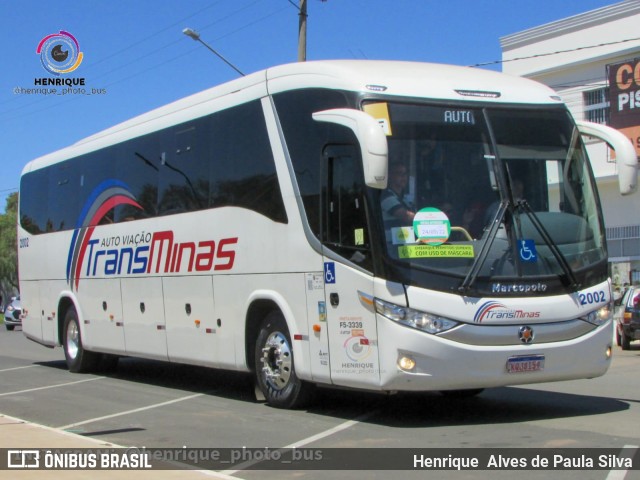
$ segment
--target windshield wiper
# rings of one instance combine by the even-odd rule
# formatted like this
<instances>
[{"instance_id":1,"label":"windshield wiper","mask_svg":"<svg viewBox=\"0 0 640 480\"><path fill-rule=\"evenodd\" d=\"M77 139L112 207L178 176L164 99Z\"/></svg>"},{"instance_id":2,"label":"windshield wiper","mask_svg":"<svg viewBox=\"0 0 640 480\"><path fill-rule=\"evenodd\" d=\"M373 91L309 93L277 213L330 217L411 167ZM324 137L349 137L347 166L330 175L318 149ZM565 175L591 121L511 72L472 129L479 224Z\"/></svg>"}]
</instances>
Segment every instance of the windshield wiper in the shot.
<instances>
[{"instance_id":1,"label":"windshield wiper","mask_svg":"<svg viewBox=\"0 0 640 480\"><path fill-rule=\"evenodd\" d=\"M516 208L522 208L527 215L533 225L542 237L561 267L566 277L569 279L570 283L569 287L577 290L580 286L571 267L562 253L547 231L544 226L526 200L520 200L516 202Z\"/></svg>"},{"instance_id":2,"label":"windshield wiper","mask_svg":"<svg viewBox=\"0 0 640 480\"><path fill-rule=\"evenodd\" d=\"M458 288L459 293L467 293L475 281L487 257L505 215L509 202L505 200L502 200L493 219L489 230L481 249L463 282Z\"/></svg>"}]
</instances>

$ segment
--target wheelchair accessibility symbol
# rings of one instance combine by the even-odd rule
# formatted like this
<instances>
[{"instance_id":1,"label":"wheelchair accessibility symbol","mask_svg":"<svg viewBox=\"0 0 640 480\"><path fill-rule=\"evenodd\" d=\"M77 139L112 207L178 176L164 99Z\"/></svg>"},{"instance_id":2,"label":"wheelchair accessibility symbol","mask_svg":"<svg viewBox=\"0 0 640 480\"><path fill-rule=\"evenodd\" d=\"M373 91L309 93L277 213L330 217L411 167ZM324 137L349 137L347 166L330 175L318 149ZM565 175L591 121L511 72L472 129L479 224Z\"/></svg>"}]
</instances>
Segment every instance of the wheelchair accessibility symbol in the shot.
<instances>
[{"instance_id":1,"label":"wheelchair accessibility symbol","mask_svg":"<svg viewBox=\"0 0 640 480\"><path fill-rule=\"evenodd\" d=\"M324 265L324 273L325 283L328 284L335 284L336 279L335 278L335 263L333 262L325 262Z\"/></svg>"},{"instance_id":2,"label":"wheelchair accessibility symbol","mask_svg":"<svg viewBox=\"0 0 640 480\"><path fill-rule=\"evenodd\" d=\"M518 240L520 244L519 250L519 254L522 261L527 262L537 262L537 253L534 240L528 239L521 239L523 240Z\"/></svg>"}]
</instances>

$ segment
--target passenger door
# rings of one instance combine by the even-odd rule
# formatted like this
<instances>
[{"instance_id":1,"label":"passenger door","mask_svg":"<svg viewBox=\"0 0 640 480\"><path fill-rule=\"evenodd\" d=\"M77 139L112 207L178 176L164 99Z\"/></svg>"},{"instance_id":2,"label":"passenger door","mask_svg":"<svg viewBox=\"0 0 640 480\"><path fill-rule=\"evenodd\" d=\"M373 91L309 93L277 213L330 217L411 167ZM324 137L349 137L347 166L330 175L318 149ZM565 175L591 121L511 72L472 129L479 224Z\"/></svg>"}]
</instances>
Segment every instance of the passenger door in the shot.
<instances>
[{"instance_id":1,"label":"passenger door","mask_svg":"<svg viewBox=\"0 0 640 480\"><path fill-rule=\"evenodd\" d=\"M376 322L371 303L362 300L372 298L373 286L372 263L361 162L358 150L354 145L328 145L324 150L322 183L321 232L324 253L323 264L328 339L332 382L337 385L362 386L379 384L379 376Z\"/></svg>"}]
</instances>

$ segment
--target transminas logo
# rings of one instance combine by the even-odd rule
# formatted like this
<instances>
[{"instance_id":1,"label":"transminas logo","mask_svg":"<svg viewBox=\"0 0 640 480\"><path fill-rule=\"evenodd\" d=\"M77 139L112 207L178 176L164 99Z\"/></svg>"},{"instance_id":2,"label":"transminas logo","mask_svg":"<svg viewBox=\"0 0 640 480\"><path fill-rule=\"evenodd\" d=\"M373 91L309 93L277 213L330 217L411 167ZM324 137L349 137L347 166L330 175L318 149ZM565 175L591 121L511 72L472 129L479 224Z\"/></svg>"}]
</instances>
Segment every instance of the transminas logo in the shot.
<instances>
[{"instance_id":1,"label":"transminas logo","mask_svg":"<svg viewBox=\"0 0 640 480\"><path fill-rule=\"evenodd\" d=\"M142 231L135 221L121 223L117 234L113 234L116 225L108 226L110 222L106 217L114 207L126 205L144 211L125 183L114 179L105 181L96 187L87 201L78 219L70 244L66 272L67 281L72 290L78 290L81 278L162 274L220 271L230 270L234 267L238 237L232 237L194 241L176 241L176 233L171 229L156 231ZM178 234L186 235L195 233L196 229L188 229ZM166 222L170 222L171 216L166 216ZM95 234L97 228L100 234Z\"/></svg>"},{"instance_id":2,"label":"transminas logo","mask_svg":"<svg viewBox=\"0 0 640 480\"><path fill-rule=\"evenodd\" d=\"M534 311L525 311L521 309L507 307L503 304L496 301L488 301L481 305L478 309L473 319L474 323L481 323L485 320L516 320L538 318L541 316L540 312Z\"/></svg>"}]
</instances>

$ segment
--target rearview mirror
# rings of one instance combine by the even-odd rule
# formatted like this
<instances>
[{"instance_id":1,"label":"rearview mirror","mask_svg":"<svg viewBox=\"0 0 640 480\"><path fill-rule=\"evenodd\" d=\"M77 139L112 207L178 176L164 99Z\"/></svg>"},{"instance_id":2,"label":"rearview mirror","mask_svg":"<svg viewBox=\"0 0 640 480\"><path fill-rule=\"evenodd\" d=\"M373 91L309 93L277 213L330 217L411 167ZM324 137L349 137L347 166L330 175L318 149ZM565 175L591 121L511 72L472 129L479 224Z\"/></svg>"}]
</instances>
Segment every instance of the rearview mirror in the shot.
<instances>
[{"instance_id":1,"label":"rearview mirror","mask_svg":"<svg viewBox=\"0 0 640 480\"><path fill-rule=\"evenodd\" d=\"M626 195L636 192L637 185L638 156L632 143L626 136L616 129L603 125L590 122L578 121L576 123L581 134L591 136L603 141L609 145L616 153L616 160L618 171L619 188L622 195Z\"/></svg>"},{"instance_id":2,"label":"rearview mirror","mask_svg":"<svg viewBox=\"0 0 640 480\"><path fill-rule=\"evenodd\" d=\"M315 121L332 123L344 126L350 129L355 135L359 144L362 160L365 185L374 188L383 189L387 187L388 146L386 136L382 128L374 118L363 111L352 109L332 109L313 113L312 116Z\"/></svg>"}]
</instances>

